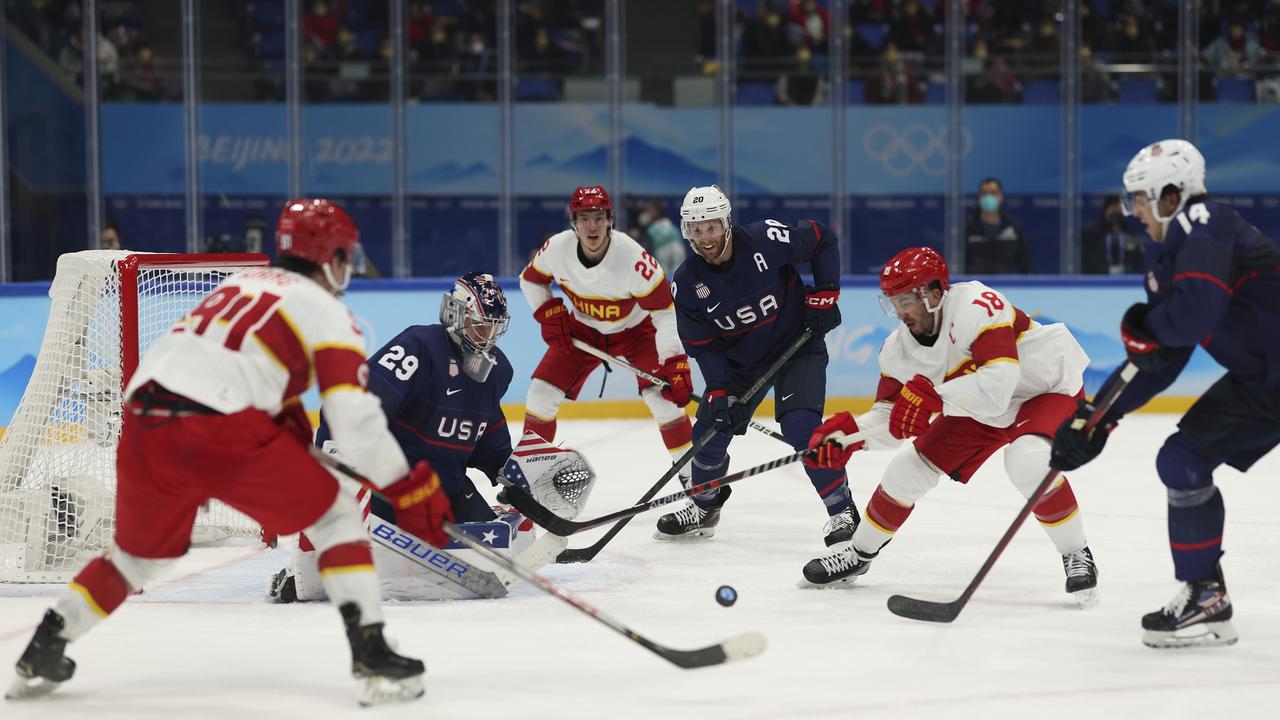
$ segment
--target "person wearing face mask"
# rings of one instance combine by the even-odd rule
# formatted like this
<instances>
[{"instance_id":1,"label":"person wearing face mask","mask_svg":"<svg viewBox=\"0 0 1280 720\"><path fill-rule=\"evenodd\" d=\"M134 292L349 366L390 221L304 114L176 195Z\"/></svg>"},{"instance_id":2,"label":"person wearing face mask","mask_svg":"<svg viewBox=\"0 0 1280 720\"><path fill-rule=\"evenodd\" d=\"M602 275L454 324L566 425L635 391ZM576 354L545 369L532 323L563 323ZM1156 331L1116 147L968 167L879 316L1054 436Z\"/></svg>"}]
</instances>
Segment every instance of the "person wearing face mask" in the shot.
<instances>
[{"instance_id":1,"label":"person wearing face mask","mask_svg":"<svg viewBox=\"0 0 1280 720\"><path fill-rule=\"evenodd\" d=\"M979 188L979 208L969 215L966 225L965 271L974 274L1028 274L1032 272L1031 253L1021 223L1003 208L1004 195L1001 182L992 176L981 181Z\"/></svg>"},{"instance_id":2,"label":"person wearing face mask","mask_svg":"<svg viewBox=\"0 0 1280 720\"><path fill-rule=\"evenodd\" d=\"M680 231L666 215L664 205L661 200L651 199L645 203L637 218L638 224L642 231L643 244L647 246L667 276L671 276L687 256L687 246Z\"/></svg>"},{"instance_id":3,"label":"person wearing face mask","mask_svg":"<svg viewBox=\"0 0 1280 720\"><path fill-rule=\"evenodd\" d=\"M1119 196L1112 193L1105 198L1102 216L1084 230L1082 240L1082 273L1097 275L1142 273L1145 265L1145 243L1140 233L1132 231L1125 224Z\"/></svg>"}]
</instances>

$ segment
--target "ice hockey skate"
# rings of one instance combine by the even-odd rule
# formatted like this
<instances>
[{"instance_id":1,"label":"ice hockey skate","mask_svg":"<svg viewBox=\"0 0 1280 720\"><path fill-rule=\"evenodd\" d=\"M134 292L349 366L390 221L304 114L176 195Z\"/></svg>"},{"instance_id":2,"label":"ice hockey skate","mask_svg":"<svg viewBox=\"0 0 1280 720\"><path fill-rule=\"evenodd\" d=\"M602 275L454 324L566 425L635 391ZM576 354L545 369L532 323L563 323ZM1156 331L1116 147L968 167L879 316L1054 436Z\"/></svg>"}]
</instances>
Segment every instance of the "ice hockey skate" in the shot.
<instances>
[{"instance_id":1,"label":"ice hockey skate","mask_svg":"<svg viewBox=\"0 0 1280 720\"><path fill-rule=\"evenodd\" d=\"M292 603L297 601L296 584L295 577L289 573L289 568L283 568L272 577L269 583L268 595L273 603Z\"/></svg>"},{"instance_id":2,"label":"ice hockey skate","mask_svg":"<svg viewBox=\"0 0 1280 720\"><path fill-rule=\"evenodd\" d=\"M352 651L352 676L364 681L359 692L358 701L361 706L368 706L407 701L421 697L425 691L422 678L426 668L421 660L398 655L383 637L383 623L360 625L361 612L354 603L346 603L340 609Z\"/></svg>"},{"instance_id":3,"label":"ice hockey skate","mask_svg":"<svg viewBox=\"0 0 1280 720\"><path fill-rule=\"evenodd\" d=\"M45 615L15 667L18 676L4 696L8 700L29 699L49 694L73 676L76 666L74 661L64 655L67 641L58 635L65 627L64 618L52 609L48 609Z\"/></svg>"},{"instance_id":4,"label":"ice hockey skate","mask_svg":"<svg viewBox=\"0 0 1280 720\"><path fill-rule=\"evenodd\" d=\"M823 529L825 545L829 547L851 541L855 531L861 521L860 516L855 507L852 505L844 511L828 518Z\"/></svg>"},{"instance_id":5,"label":"ice hockey skate","mask_svg":"<svg viewBox=\"0 0 1280 720\"><path fill-rule=\"evenodd\" d=\"M1062 556L1063 567L1066 576L1065 585L1066 592L1071 595L1078 607L1087 608L1097 605L1100 600L1097 588L1098 572L1089 547L1085 547L1078 551Z\"/></svg>"},{"instance_id":6,"label":"ice hockey skate","mask_svg":"<svg viewBox=\"0 0 1280 720\"><path fill-rule=\"evenodd\" d=\"M821 587L850 582L858 576L866 573L874 556L862 555L851 542L824 556L811 560L804 566L801 587Z\"/></svg>"},{"instance_id":7,"label":"ice hockey skate","mask_svg":"<svg viewBox=\"0 0 1280 720\"><path fill-rule=\"evenodd\" d=\"M1214 576L1205 580L1183 583L1175 597L1162 609L1145 615L1142 620L1144 645L1158 649L1233 645L1239 638L1230 621L1233 612L1220 565L1215 568Z\"/></svg>"},{"instance_id":8,"label":"ice hockey skate","mask_svg":"<svg viewBox=\"0 0 1280 720\"><path fill-rule=\"evenodd\" d=\"M732 487L723 487L710 508L704 510L690 499L686 501L676 512L663 515L659 519L654 537L659 540L674 541L713 537L720 518L720 511L730 495Z\"/></svg>"}]
</instances>

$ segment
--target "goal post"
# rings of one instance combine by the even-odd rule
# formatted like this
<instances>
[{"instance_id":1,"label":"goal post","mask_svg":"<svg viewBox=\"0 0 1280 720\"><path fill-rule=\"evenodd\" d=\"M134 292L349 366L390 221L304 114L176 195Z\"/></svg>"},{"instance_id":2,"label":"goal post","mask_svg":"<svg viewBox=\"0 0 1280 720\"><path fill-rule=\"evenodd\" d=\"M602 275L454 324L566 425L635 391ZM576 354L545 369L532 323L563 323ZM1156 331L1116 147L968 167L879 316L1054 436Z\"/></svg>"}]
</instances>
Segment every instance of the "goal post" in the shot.
<instances>
[{"instance_id":1,"label":"goal post","mask_svg":"<svg viewBox=\"0 0 1280 720\"><path fill-rule=\"evenodd\" d=\"M170 254L93 250L61 255L49 292L51 303L47 327L30 381L0 443L0 582L64 582L108 545L114 534L116 447L123 419L123 391L144 352L227 276L245 268L266 265L269 258L260 254ZM201 509L192 540L197 543L234 538L261 538L261 529L249 518L218 502Z\"/></svg>"}]
</instances>

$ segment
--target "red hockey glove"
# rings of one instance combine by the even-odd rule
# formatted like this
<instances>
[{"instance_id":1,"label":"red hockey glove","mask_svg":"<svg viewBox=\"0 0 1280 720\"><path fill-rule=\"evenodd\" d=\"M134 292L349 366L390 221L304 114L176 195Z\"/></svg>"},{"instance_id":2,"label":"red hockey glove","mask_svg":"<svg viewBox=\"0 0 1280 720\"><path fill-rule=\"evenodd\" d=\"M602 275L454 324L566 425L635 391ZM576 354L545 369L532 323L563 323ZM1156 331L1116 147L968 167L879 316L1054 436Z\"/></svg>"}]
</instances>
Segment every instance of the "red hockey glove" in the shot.
<instances>
[{"instance_id":1,"label":"red hockey glove","mask_svg":"<svg viewBox=\"0 0 1280 720\"><path fill-rule=\"evenodd\" d=\"M687 355L682 354L669 357L656 374L667 382L667 386L661 389L661 396L679 407L684 407L689 403L692 388L691 367Z\"/></svg>"},{"instance_id":2,"label":"red hockey glove","mask_svg":"<svg viewBox=\"0 0 1280 720\"><path fill-rule=\"evenodd\" d=\"M841 412L831 417L815 429L808 443L808 449L816 452L804 457L802 462L806 467L826 469L839 469L845 466L852 454L865 446L865 441L859 441L842 448L836 437L831 437L837 433L848 435L858 432L858 427L854 418L849 412Z\"/></svg>"},{"instance_id":3,"label":"red hockey glove","mask_svg":"<svg viewBox=\"0 0 1280 720\"><path fill-rule=\"evenodd\" d=\"M835 286L824 286L807 289L804 297L805 313L805 325L816 335L821 336L840 325L841 321L840 311L838 306L839 288Z\"/></svg>"},{"instance_id":4,"label":"red hockey glove","mask_svg":"<svg viewBox=\"0 0 1280 720\"><path fill-rule=\"evenodd\" d=\"M1127 310L1123 317L1121 325L1121 335L1129 360L1142 372L1151 373L1160 371L1168 364L1167 351L1148 330L1145 319L1151 307L1145 303L1136 303Z\"/></svg>"},{"instance_id":5,"label":"red hockey glove","mask_svg":"<svg viewBox=\"0 0 1280 720\"><path fill-rule=\"evenodd\" d=\"M454 519L450 500L442 490L439 477L424 459L418 462L406 476L380 491L394 507L396 514L396 521L400 528L438 547L443 547L449 543L449 538L443 529L443 523Z\"/></svg>"},{"instance_id":6,"label":"red hockey glove","mask_svg":"<svg viewBox=\"0 0 1280 720\"><path fill-rule=\"evenodd\" d=\"M943 410L943 401L934 389L932 381L921 375L917 375L906 383L901 390L891 411L889 427L891 435L895 438L904 439L916 436L923 432L931 423L933 414Z\"/></svg>"},{"instance_id":7,"label":"red hockey glove","mask_svg":"<svg viewBox=\"0 0 1280 720\"><path fill-rule=\"evenodd\" d=\"M542 305L535 311L534 317L541 327L541 333L544 340L550 347L558 347L565 350L572 350L572 334L573 320L569 310L561 298L553 298Z\"/></svg>"}]
</instances>

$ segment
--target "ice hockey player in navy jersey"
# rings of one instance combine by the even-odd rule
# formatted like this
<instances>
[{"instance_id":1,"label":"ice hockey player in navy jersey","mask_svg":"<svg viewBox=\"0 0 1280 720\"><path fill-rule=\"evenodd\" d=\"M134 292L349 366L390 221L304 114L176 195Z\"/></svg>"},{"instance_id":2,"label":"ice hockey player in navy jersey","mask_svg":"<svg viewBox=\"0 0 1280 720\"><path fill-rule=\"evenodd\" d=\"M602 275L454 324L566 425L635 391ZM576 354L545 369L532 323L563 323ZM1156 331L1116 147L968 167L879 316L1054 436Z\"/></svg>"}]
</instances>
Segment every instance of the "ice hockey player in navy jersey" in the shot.
<instances>
[{"instance_id":1,"label":"ice hockey player in navy jersey","mask_svg":"<svg viewBox=\"0 0 1280 720\"><path fill-rule=\"evenodd\" d=\"M1166 607L1143 616L1144 643L1155 648L1233 644L1238 636L1231 624L1232 608L1220 564L1225 505L1211 475L1223 463L1244 472L1280 442L1280 249L1231 207L1207 197L1204 157L1190 142L1168 139L1145 147L1131 160L1125 172L1124 210L1140 219L1161 249L1145 279L1148 300L1128 308L1120 327L1128 357L1141 371L1122 393L1102 423L1087 436L1082 429L1091 407L1086 404L1057 431L1053 465L1069 471L1098 456L1117 421L1171 385L1189 360L1198 343L1228 371L1189 408L1156 457L1156 470L1167 490L1169 539L1179 591Z\"/></svg>"},{"instance_id":2,"label":"ice hockey player in navy jersey","mask_svg":"<svg viewBox=\"0 0 1280 720\"><path fill-rule=\"evenodd\" d=\"M707 388L693 428L694 442L710 431L718 434L694 457L691 481L695 485L726 474L730 459L727 450L733 435L742 435L764 394L740 403L738 398L806 327L814 331L811 339L774 375L775 416L787 440L798 450L805 449L810 435L821 422L825 404L827 352L823 336L841 322L838 308L840 261L837 235L828 227L810 219L791 226L772 219L745 225L731 225L729 199L715 186L691 188L681 206L681 228L695 252L676 270L672 284L679 335L688 355L697 361ZM806 471L829 516L824 532L826 545L850 540L859 519L843 469L826 469L806 465ZM731 488L727 487L695 496L676 511L659 518L656 535L660 540L712 536ZM810 262L816 287L805 287L796 266Z\"/></svg>"},{"instance_id":3,"label":"ice hockey player in navy jersey","mask_svg":"<svg viewBox=\"0 0 1280 720\"><path fill-rule=\"evenodd\" d=\"M476 468L495 481L512 451L510 433L500 403L513 377L512 365L496 344L508 327L509 317L505 296L492 275L472 272L458 278L451 293L443 295L439 324L410 326L370 356L369 389L380 398L392 433L407 457L428 460L437 471L444 490L452 502L456 522L490 520L496 515L465 474L468 467ZM329 437L323 414L316 442L322 446Z\"/></svg>"}]
</instances>

